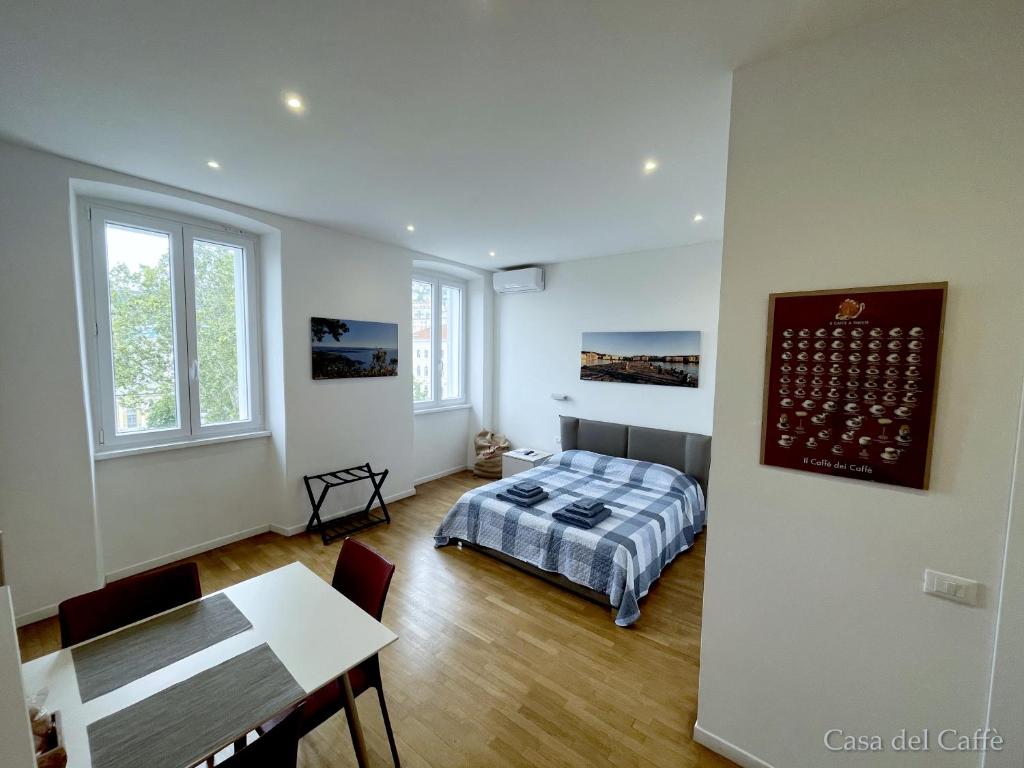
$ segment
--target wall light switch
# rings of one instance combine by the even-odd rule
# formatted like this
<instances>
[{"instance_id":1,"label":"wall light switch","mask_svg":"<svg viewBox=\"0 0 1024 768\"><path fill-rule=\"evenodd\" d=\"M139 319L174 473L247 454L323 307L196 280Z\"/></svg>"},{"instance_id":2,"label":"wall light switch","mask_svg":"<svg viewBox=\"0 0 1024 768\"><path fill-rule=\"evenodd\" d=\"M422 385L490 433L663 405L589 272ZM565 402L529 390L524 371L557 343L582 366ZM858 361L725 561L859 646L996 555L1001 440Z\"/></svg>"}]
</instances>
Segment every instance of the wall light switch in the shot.
<instances>
[{"instance_id":1,"label":"wall light switch","mask_svg":"<svg viewBox=\"0 0 1024 768\"><path fill-rule=\"evenodd\" d=\"M958 576L935 571L928 568L925 572L925 580L923 586L923 592L969 605L977 605L978 582Z\"/></svg>"}]
</instances>

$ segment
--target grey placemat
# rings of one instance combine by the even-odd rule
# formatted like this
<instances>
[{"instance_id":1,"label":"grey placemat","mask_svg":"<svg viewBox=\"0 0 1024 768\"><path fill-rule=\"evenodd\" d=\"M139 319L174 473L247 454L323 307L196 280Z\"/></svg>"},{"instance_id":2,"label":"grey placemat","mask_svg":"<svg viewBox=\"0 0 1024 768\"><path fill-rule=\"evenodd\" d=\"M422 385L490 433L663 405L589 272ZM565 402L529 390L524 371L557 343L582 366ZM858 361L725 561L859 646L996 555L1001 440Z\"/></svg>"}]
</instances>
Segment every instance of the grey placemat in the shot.
<instances>
[{"instance_id":1,"label":"grey placemat","mask_svg":"<svg viewBox=\"0 0 1024 768\"><path fill-rule=\"evenodd\" d=\"M267 644L263 644L88 726L88 732L93 768L180 768L193 765L256 725L268 720L306 695Z\"/></svg>"},{"instance_id":2,"label":"grey placemat","mask_svg":"<svg viewBox=\"0 0 1024 768\"><path fill-rule=\"evenodd\" d=\"M226 595L218 594L208 598L182 607L151 620L72 649L72 654L82 702L87 702L226 639L251 628L251 624Z\"/></svg>"}]
</instances>

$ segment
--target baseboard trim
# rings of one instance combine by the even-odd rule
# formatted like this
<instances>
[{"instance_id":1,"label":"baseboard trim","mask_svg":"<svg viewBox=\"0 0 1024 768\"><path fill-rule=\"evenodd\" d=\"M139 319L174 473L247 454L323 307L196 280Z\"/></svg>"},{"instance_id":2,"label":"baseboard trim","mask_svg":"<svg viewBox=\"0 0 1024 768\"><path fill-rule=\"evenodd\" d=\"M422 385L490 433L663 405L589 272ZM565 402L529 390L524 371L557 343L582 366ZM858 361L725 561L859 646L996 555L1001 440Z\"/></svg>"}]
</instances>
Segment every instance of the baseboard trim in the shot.
<instances>
[{"instance_id":1,"label":"baseboard trim","mask_svg":"<svg viewBox=\"0 0 1024 768\"><path fill-rule=\"evenodd\" d=\"M268 531L271 527L266 524L223 536L136 564L106 573L106 580L111 581L128 577L144 571L215 549Z\"/></svg>"},{"instance_id":2,"label":"baseboard trim","mask_svg":"<svg viewBox=\"0 0 1024 768\"><path fill-rule=\"evenodd\" d=\"M719 737L702 728L698 722L694 726L694 741L732 761L743 768L774 768L771 764L761 759L726 740Z\"/></svg>"},{"instance_id":3,"label":"baseboard trim","mask_svg":"<svg viewBox=\"0 0 1024 768\"><path fill-rule=\"evenodd\" d=\"M470 468L469 465L463 464L463 465L454 467L438 472L429 475L418 479L414 481L414 486L416 486L435 480L454 474L464 471Z\"/></svg>"},{"instance_id":4,"label":"baseboard trim","mask_svg":"<svg viewBox=\"0 0 1024 768\"><path fill-rule=\"evenodd\" d=\"M268 527L270 531L284 536L292 536L306 531L306 523L299 523L293 525L285 526L277 524L272 524ZM384 501L389 504L396 501L410 497L416 494L415 488L414 488L392 494L384 497ZM329 515L322 516L322 521L327 522L363 510L363 506L358 506ZM379 508L379 504L374 504L373 508Z\"/></svg>"},{"instance_id":5,"label":"baseboard trim","mask_svg":"<svg viewBox=\"0 0 1024 768\"><path fill-rule=\"evenodd\" d=\"M21 614L15 617L15 623L17 627L20 627L58 615L58 604L53 604Z\"/></svg>"}]
</instances>

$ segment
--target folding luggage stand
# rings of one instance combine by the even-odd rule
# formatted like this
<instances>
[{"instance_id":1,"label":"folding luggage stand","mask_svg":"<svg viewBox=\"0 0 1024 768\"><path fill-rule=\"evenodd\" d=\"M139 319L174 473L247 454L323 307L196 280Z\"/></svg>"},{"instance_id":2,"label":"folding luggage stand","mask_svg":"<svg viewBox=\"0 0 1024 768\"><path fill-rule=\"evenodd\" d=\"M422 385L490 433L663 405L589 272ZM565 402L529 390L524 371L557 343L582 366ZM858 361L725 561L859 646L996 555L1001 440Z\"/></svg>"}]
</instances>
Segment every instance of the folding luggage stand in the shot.
<instances>
[{"instance_id":1,"label":"folding luggage stand","mask_svg":"<svg viewBox=\"0 0 1024 768\"><path fill-rule=\"evenodd\" d=\"M325 545L335 540L382 523L390 523L390 517L381 490L389 471L373 472L370 463L317 475L304 476L304 482L312 509L312 513L306 528L307 532L319 532ZM373 492L363 511L325 521L321 520L320 511L330 489L367 479L372 483ZM370 514L375 499L379 502L383 516ZM322 483L318 496L314 494L312 482Z\"/></svg>"}]
</instances>

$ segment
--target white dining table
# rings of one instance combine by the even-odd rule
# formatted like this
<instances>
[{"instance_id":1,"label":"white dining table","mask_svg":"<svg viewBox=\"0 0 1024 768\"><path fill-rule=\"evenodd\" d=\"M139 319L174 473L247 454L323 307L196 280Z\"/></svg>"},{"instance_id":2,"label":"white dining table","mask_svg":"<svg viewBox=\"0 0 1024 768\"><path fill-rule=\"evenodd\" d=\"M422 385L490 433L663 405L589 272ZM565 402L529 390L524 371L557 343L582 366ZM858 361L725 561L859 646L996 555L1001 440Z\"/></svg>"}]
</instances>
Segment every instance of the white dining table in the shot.
<instances>
[{"instance_id":1,"label":"white dining table","mask_svg":"<svg viewBox=\"0 0 1024 768\"><path fill-rule=\"evenodd\" d=\"M296 562L222 590L251 624L251 628L91 700L82 702L70 647L21 665L25 696L31 697L46 689L45 708L60 712L69 768L92 768L88 726L266 642L303 691L281 711L286 711L335 679L341 678L353 724L353 741L360 767L366 765L366 752L361 729L346 672L398 639L394 633L350 601L302 564ZM241 732L223 733L219 749L228 746L262 723L254 722ZM104 636L116 638L117 632Z\"/></svg>"}]
</instances>

